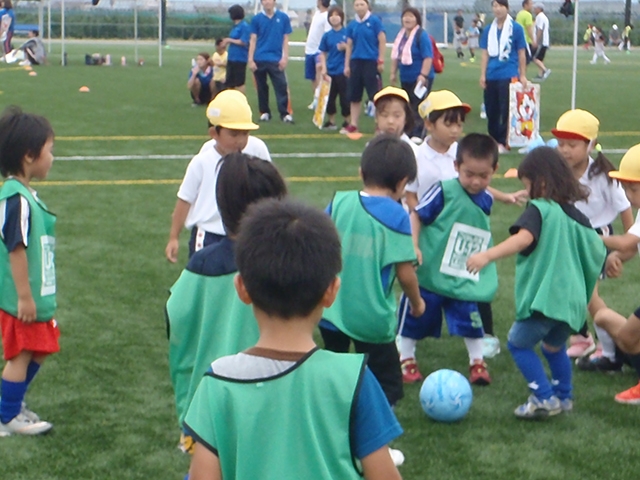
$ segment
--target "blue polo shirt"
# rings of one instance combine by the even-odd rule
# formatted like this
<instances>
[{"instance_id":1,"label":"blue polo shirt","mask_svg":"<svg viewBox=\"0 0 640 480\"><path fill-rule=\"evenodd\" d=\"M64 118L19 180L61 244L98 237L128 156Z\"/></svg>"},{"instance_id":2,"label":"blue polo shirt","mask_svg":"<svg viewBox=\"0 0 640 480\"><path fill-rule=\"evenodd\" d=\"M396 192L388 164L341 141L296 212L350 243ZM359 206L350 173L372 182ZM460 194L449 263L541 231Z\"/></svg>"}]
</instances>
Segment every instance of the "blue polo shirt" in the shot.
<instances>
[{"instance_id":1,"label":"blue polo shirt","mask_svg":"<svg viewBox=\"0 0 640 480\"><path fill-rule=\"evenodd\" d=\"M486 80L507 80L519 76L519 69L518 50L527 48L523 27L514 21L513 26L511 50L508 58L504 61L500 61L498 56L489 56L486 73ZM490 25L484 29L480 39L480 48L486 50L488 45L488 36L491 29ZM502 34L502 29L498 29L498 42L500 42L500 38Z\"/></svg>"},{"instance_id":2,"label":"blue polo shirt","mask_svg":"<svg viewBox=\"0 0 640 480\"><path fill-rule=\"evenodd\" d=\"M0 10L0 19L6 14L7 16L8 14L11 19L11 23L9 24L8 33L9 33L13 34L16 20L15 17L15 13L13 9L7 9L3 8L1 9Z\"/></svg>"},{"instance_id":3,"label":"blue polo shirt","mask_svg":"<svg viewBox=\"0 0 640 480\"><path fill-rule=\"evenodd\" d=\"M347 39L346 33L346 29L342 28L337 31L333 29L325 33L322 38L320 43L319 50L327 53L327 57L326 61L327 67L327 73L330 75L339 75L344 73L345 51L338 50L337 45L340 43L346 43Z\"/></svg>"},{"instance_id":4,"label":"blue polo shirt","mask_svg":"<svg viewBox=\"0 0 640 480\"><path fill-rule=\"evenodd\" d=\"M242 46L230 43L228 47L228 61L246 63L248 60L248 48L250 40L251 28L245 21L241 21L233 27L229 35L230 39L240 40L246 44Z\"/></svg>"},{"instance_id":5,"label":"blue polo shirt","mask_svg":"<svg viewBox=\"0 0 640 480\"><path fill-rule=\"evenodd\" d=\"M279 10L275 10L273 15L270 19L263 11L254 16L251 22L251 33L257 36L256 46L254 54L254 61L259 62L279 62L283 54L283 44L284 36L293 33L288 15Z\"/></svg>"},{"instance_id":6,"label":"blue polo shirt","mask_svg":"<svg viewBox=\"0 0 640 480\"><path fill-rule=\"evenodd\" d=\"M422 68L422 63L425 58L433 58L433 52L431 40L427 32L423 28L420 33L420 38L419 42L417 33L411 46L411 52L413 63L410 65L403 65L401 62L401 58L398 58L398 67L401 83L412 83L416 82ZM427 77L433 79L435 76L435 71L432 63L430 71Z\"/></svg>"},{"instance_id":7,"label":"blue polo shirt","mask_svg":"<svg viewBox=\"0 0 640 480\"><path fill-rule=\"evenodd\" d=\"M372 14L366 21L360 22L353 20L347 25L347 38L351 39L353 44L351 60L377 60L379 55L379 46L378 37L379 33L385 31L380 18Z\"/></svg>"}]
</instances>

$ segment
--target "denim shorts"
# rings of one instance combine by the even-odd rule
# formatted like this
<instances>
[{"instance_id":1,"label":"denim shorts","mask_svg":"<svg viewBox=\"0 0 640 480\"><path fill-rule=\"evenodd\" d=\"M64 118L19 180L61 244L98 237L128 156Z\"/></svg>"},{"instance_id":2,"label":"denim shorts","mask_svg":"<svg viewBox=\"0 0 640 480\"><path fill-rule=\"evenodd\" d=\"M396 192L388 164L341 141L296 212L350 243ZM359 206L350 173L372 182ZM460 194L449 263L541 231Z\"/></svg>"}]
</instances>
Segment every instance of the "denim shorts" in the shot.
<instances>
[{"instance_id":1,"label":"denim shorts","mask_svg":"<svg viewBox=\"0 0 640 480\"><path fill-rule=\"evenodd\" d=\"M508 341L513 345L519 348L529 349L534 347L541 341L552 347L562 347L566 342L570 335L574 333L573 329L566 323L561 321L551 319L542 315L536 315L520 321L516 321L512 326L508 334Z\"/></svg>"}]
</instances>

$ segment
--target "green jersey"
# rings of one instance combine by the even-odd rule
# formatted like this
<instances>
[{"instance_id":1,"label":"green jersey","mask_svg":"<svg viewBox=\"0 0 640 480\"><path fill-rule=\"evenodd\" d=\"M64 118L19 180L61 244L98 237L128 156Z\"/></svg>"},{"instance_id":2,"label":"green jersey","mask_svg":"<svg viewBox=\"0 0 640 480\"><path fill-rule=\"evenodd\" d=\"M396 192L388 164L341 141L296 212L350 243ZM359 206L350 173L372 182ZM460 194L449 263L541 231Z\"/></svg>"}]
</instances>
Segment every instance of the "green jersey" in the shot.
<instances>
[{"instance_id":1,"label":"green jersey","mask_svg":"<svg viewBox=\"0 0 640 480\"><path fill-rule=\"evenodd\" d=\"M56 308L55 243L55 215L48 211L47 207L31 190L16 179L9 178L5 181L0 190L0 201L5 200L17 194L27 200L30 214L29 223L28 244L25 250L27 258L29 279L32 296L36 306L36 321L49 321L53 318ZM4 242L0 241L0 309L14 316L18 314L18 296L11 269L8 250Z\"/></svg>"},{"instance_id":2,"label":"green jersey","mask_svg":"<svg viewBox=\"0 0 640 480\"><path fill-rule=\"evenodd\" d=\"M394 341L397 324L396 315L396 299L393 289L396 272L395 263L414 262L416 258L412 240L408 215L399 203L388 197L377 197L367 196L357 191L337 192L331 204L331 216L341 237L343 266L341 274L341 287L333 305L326 310L323 317L351 338L370 343L387 343Z\"/></svg>"}]
</instances>

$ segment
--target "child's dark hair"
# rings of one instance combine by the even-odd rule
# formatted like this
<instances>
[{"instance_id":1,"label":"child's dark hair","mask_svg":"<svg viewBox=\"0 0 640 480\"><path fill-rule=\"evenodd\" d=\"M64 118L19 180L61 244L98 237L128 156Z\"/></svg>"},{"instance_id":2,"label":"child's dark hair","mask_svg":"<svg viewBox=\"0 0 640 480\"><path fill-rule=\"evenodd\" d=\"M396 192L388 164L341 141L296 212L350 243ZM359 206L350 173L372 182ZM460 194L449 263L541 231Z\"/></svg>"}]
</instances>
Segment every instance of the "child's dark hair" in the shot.
<instances>
[{"instance_id":1,"label":"child's dark hair","mask_svg":"<svg viewBox=\"0 0 640 480\"><path fill-rule=\"evenodd\" d=\"M410 182L416 178L417 170L415 156L410 146L396 136L388 134L383 134L374 138L366 147L362 155L360 166L364 185L371 187L383 187L394 191L400 181L407 177Z\"/></svg>"},{"instance_id":2,"label":"child's dark hair","mask_svg":"<svg viewBox=\"0 0 640 480\"><path fill-rule=\"evenodd\" d=\"M31 30L31 33L35 36L33 37L38 37L40 34L39 30L35 29L33 30Z\"/></svg>"},{"instance_id":3,"label":"child's dark hair","mask_svg":"<svg viewBox=\"0 0 640 480\"><path fill-rule=\"evenodd\" d=\"M264 199L250 206L241 222L236 244L236 263L248 293L256 307L269 315L274 315L285 319L307 316L319 305L326 291L341 269L341 248L339 236L330 217L320 210L288 200Z\"/></svg>"},{"instance_id":4,"label":"child's dark hair","mask_svg":"<svg viewBox=\"0 0 640 480\"><path fill-rule=\"evenodd\" d=\"M222 45L223 39L224 38L216 38L215 42L215 46L218 47L221 43Z\"/></svg>"},{"instance_id":5,"label":"child's dark hair","mask_svg":"<svg viewBox=\"0 0 640 480\"><path fill-rule=\"evenodd\" d=\"M463 163L465 157L474 159L491 161L492 167L495 169L498 163L499 153L496 141L488 135L479 133L470 133L459 142L456 155L456 162L459 166Z\"/></svg>"},{"instance_id":6,"label":"child's dark hair","mask_svg":"<svg viewBox=\"0 0 640 480\"><path fill-rule=\"evenodd\" d=\"M245 19L245 13L244 8L240 5L236 4L229 7L228 12L232 21L241 20Z\"/></svg>"},{"instance_id":7,"label":"child's dark hair","mask_svg":"<svg viewBox=\"0 0 640 480\"><path fill-rule=\"evenodd\" d=\"M591 179L599 175L604 175L610 185L614 180L607 174L611 171L617 170L616 168L606 156L599 150L597 150L597 155L593 162L590 166L588 170L588 178Z\"/></svg>"},{"instance_id":8,"label":"child's dark hair","mask_svg":"<svg viewBox=\"0 0 640 480\"><path fill-rule=\"evenodd\" d=\"M330 7L328 11L327 21L334 13L337 13L341 19L341 24L343 25L344 24L345 16L343 9L339 6L335 5L331 7Z\"/></svg>"},{"instance_id":9,"label":"child's dark hair","mask_svg":"<svg viewBox=\"0 0 640 480\"><path fill-rule=\"evenodd\" d=\"M269 197L282 198L287 195L287 188L284 180L276 168L272 163L259 158L241 153L233 153L224 157L220 162L216 188L216 199L220 213L227 235L237 235L241 218L249 205L260 199Z\"/></svg>"},{"instance_id":10,"label":"child's dark hair","mask_svg":"<svg viewBox=\"0 0 640 480\"><path fill-rule=\"evenodd\" d=\"M42 116L25 113L17 106L10 106L5 110L0 118L0 174L4 177L23 173L23 161L26 156L38 158L46 142L55 136L53 130L48 120Z\"/></svg>"},{"instance_id":11,"label":"child's dark hair","mask_svg":"<svg viewBox=\"0 0 640 480\"><path fill-rule=\"evenodd\" d=\"M518 179L527 178L531 183L530 198L541 198L549 199L559 203L574 203L581 200L586 200L588 196L588 190L580 184L573 174L568 164L556 149L544 145L531 151L523 160L518 168Z\"/></svg>"},{"instance_id":12,"label":"child's dark hair","mask_svg":"<svg viewBox=\"0 0 640 480\"><path fill-rule=\"evenodd\" d=\"M400 97L395 95L386 95L380 98L379 98L375 105L376 107L376 112L382 112L388 104L393 101L397 101L402 102L405 113L405 124L403 130L406 134L410 132L414 129L415 120L414 122L414 115L412 110L410 104Z\"/></svg>"},{"instance_id":13,"label":"child's dark hair","mask_svg":"<svg viewBox=\"0 0 640 480\"><path fill-rule=\"evenodd\" d=\"M435 124L438 119L442 117L444 122L449 124L450 123L465 122L466 114L464 107L454 107L450 108L441 110L435 110L430 113L427 118L430 123Z\"/></svg>"}]
</instances>

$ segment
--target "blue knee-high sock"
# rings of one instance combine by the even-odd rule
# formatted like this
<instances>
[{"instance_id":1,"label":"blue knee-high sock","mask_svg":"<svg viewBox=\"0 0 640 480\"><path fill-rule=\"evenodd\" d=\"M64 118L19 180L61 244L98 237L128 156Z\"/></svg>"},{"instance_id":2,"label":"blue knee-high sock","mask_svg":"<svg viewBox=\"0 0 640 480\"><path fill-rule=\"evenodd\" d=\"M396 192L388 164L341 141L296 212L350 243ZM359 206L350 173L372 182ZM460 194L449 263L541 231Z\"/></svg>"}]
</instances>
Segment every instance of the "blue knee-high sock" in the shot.
<instances>
[{"instance_id":1,"label":"blue knee-high sock","mask_svg":"<svg viewBox=\"0 0 640 480\"><path fill-rule=\"evenodd\" d=\"M27 389L33 379L38 372L40 368L40 364L32 360L29 364L27 368L26 379L26 381Z\"/></svg>"},{"instance_id":2,"label":"blue knee-high sock","mask_svg":"<svg viewBox=\"0 0 640 480\"><path fill-rule=\"evenodd\" d=\"M541 360L533 349L526 349L517 347L510 342L506 343L516 364L525 378L532 393L538 398L542 400L548 399L554 394L550 383L547 377Z\"/></svg>"},{"instance_id":3,"label":"blue knee-high sock","mask_svg":"<svg viewBox=\"0 0 640 480\"><path fill-rule=\"evenodd\" d=\"M20 382L11 382L2 378L1 385L0 412L0 421L5 424L9 422L20 413L23 400L26 392L27 386L26 381Z\"/></svg>"},{"instance_id":4,"label":"blue knee-high sock","mask_svg":"<svg viewBox=\"0 0 640 480\"><path fill-rule=\"evenodd\" d=\"M572 367L571 362L566 352L566 347L563 346L561 350L554 352L547 351L543 346L541 350L547 361L552 375L552 387L555 395L561 399L568 399L572 398Z\"/></svg>"}]
</instances>

